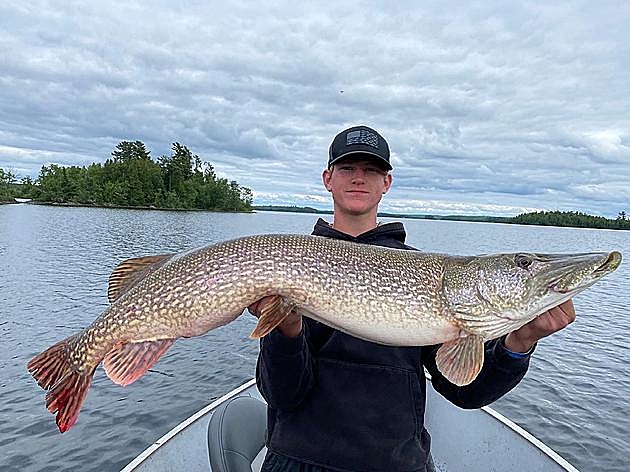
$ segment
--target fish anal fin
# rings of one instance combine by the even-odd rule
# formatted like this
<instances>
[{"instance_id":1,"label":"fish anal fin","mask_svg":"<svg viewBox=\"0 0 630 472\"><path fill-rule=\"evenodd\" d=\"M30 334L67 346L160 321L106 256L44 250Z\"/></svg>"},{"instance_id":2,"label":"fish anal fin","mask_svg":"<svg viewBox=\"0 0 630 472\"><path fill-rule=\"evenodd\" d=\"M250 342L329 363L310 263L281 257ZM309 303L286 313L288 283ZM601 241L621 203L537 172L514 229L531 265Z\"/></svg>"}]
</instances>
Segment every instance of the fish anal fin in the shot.
<instances>
[{"instance_id":1,"label":"fish anal fin","mask_svg":"<svg viewBox=\"0 0 630 472\"><path fill-rule=\"evenodd\" d=\"M147 372L170 347L175 341L175 339L164 339L155 341L131 342L117 345L115 348L108 352L103 361L103 366L106 374L114 383L125 386L131 384Z\"/></svg>"},{"instance_id":2,"label":"fish anal fin","mask_svg":"<svg viewBox=\"0 0 630 472\"><path fill-rule=\"evenodd\" d=\"M108 299L111 304L116 300L131 287L144 277L150 268L154 267L159 264L172 257L174 254L158 255L127 259L119 264L110 275L108 287Z\"/></svg>"},{"instance_id":3,"label":"fish anal fin","mask_svg":"<svg viewBox=\"0 0 630 472\"><path fill-rule=\"evenodd\" d=\"M482 337L477 335L470 335L455 340L444 343L438 350L436 354L436 362L438 370L452 383L459 386L468 385L477 377L483 365L484 359L484 342Z\"/></svg>"},{"instance_id":4,"label":"fish anal fin","mask_svg":"<svg viewBox=\"0 0 630 472\"><path fill-rule=\"evenodd\" d=\"M254 339L258 339L263 337L273 330L277 326L296 308L295 304L282 296L276 295L263 306L259 320L257 325L250 335L250 338Z\"/></svg>"}]
</instances>

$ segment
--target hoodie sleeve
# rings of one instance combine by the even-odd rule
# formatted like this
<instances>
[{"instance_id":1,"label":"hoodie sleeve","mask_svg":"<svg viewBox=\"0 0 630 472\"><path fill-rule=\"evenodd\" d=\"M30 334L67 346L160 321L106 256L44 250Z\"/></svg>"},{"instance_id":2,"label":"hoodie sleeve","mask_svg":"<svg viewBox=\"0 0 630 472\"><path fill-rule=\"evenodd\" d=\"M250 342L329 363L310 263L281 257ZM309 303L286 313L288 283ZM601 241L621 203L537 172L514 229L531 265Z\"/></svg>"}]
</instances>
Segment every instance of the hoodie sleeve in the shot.
<instances>
[{"instance_id":1,"label":"hoodie sleeve","mask_svg":"<svg viewBox=\"0 0 630 472\"><path fill-rule=\"evenodd\" d=\"M289 410L298 406L311 388L313 381L313 362L303 328L302 332L295 338L285 337L277 328L260 340L260 352L258 357L256 373L257 385L263 397L271 407L280 410Z\"/></svg>"},{"instance_id":2,"label":"hoodie sleeve","mask_svg":"<svg viewBox=\"0 0 630 472\"><path fill-rule=\"evenodd\" d=\"M436 365L436 353L441 345L428 346L422 349L423 363L431 375L433 388L454 404L462 408L470 409L479 408L495 401L507 393L521 381L528 369L530 356L512 356L503 343L503 338L485 342L485 357L482 369L476 379L468 385L460 387L453 384L440 373Z\"/></svg>"}]
</instances>

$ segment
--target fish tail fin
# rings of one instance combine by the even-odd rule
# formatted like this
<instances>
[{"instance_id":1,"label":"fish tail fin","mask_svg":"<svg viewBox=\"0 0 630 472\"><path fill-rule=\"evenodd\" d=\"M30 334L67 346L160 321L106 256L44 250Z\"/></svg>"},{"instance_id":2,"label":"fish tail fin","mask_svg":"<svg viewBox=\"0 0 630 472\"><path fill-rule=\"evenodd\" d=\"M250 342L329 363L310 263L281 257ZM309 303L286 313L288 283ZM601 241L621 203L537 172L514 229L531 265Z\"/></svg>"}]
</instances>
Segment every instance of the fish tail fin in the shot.
<instances>
[{"instance_id":1,"label":"fish tail fin","mask_svg":"<svg viewBox=\"0 0 630 472\"><path fill-rule=\"evenodd\" d=\"M72 372L68 374L50 390L46 396L46 404L47 408L51 413L56 414L56 423L61 433L70 429L75 423L78 417L80 410L88 391L95 369L81 373L77 372Z\"/></svg>"},{"instance_id":2,"label":"fish tail fin","mask_svg":"<svg viewBox=\"0 0 630 472\"><path fill-rule=\"evenodd\" d=\"M74 335L56 344L33 358L27 365L27 369L42 388L48 391L46 398L46 406L51 413L56 414L56 422L60 431L65 432L75 423L81 406L87 393L95 368L79 373L70 362L70 343L79 335Z\"/></svg>"},{"instance_id":3,"label":"fish tail fin","mask_svg":"<svg viewBox=\"0 0 630 472\"><path fill-rule=\"evenodd\" d=\"M39 386L46 390L50 390L51 388L71 371L72 367L69 361L69 355L70 343L79 335L74 335L66 339L57 343L30 360L27 365L28 370L37 382Z\"/></svg>"}]
</instances>

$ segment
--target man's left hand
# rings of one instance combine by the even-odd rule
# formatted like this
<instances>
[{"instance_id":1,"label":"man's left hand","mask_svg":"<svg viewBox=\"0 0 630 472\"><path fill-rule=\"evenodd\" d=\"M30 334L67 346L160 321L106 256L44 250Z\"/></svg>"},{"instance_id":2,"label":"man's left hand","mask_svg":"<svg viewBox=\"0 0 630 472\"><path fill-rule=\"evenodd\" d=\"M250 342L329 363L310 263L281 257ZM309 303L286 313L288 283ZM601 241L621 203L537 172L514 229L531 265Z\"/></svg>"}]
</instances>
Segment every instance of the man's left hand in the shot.
<instances>
[{"instance_id":1,"label":"man's left hand","mask_svg":"<svg viewBox=\"0 0 630 472\"><path fill-rule=\"evenodd\" d=\"M537 341L564 328L570 324L575 320L576 316L572 300L568 300L563 303L543 313L517 330L509 334L505 340L505 347L511 351L524 353L529 351Z\"/></svg>"}]
</instances>

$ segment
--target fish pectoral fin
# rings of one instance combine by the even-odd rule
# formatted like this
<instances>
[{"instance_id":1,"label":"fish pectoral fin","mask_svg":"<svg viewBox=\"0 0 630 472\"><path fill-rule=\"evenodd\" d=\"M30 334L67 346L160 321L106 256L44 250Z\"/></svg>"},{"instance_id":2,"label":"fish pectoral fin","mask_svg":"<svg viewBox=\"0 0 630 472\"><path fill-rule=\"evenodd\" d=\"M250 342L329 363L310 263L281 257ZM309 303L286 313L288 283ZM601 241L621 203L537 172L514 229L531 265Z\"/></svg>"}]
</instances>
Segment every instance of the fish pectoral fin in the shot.
<instances>
[{"instance_id":1,"label":"fish pectoral fin","mask_svg":"<svg viewBox=\"0 0 630 472\"><path fill-rule=\"evenodd\" d=\"M103 364L104 369L107 375L114 383L125 386L131 384L147 372L170 347L175 341L175 339L164 339L155 341L131 342L119 345L113 349L104 357Z\"/></svg>"},{"instance_id":2,"label":"fish pectoral fin","mask_svg":"<svg viewBox=\"0 0 630 472\"><path fill-rule=\"evenodd\" d=\"M108 288L108 299L111 304L116 300L131 287L146 275L148 269L157 265L172 257L175 254L164 254L162 255L150 256L128 259L120 263L114 270L110 276Z\"/></svg>"},{"instance_id":3,"label":"fish pectoral fin","mask_svg":"<svg viewBox=\"0 0 630 472\"><path fill-rule=\"evenodd\" d=\"M444 343L438 350L436 354L436 362L438 370L452 383L459 386L468 385L477 377L483 365L484 359L484 342L482 337L477 335L470 335L455 340Z\"/></svg>"},{"instance_id":4,"label":"fish pectoral fin","mask_svg":"<svg viewBox=\"0 0 630 472\"><path fill-rule=\"evenodd\" d=\"M282 296L277 295L263 306L259 320L257 325L250 335L250 338L254 339L258 339L263 337L273 330L277 326L296 308L296 305Z\"/></svg>"}]
</instances>

